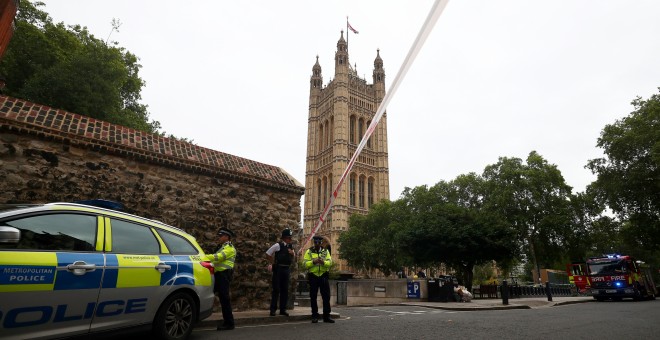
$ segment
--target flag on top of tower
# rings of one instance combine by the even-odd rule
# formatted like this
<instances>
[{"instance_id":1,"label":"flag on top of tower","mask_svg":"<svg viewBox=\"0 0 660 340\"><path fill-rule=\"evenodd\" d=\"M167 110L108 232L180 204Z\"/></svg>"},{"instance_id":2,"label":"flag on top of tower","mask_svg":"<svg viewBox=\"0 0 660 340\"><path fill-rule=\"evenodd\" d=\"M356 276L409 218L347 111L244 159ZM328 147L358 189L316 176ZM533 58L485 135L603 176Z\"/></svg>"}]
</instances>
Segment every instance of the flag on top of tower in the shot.
<instances>
[{"instance_id":1,"label":"flag on top of tower","mask_svg":"<svg viewBox=\"0 0 660 340\"><path fill-rule=\"evenodd\" d=\"M351 26L349 22L347 20L347 25L350 30L356 34L359 34L359 32Z\"/></svg>"}]
</instances>

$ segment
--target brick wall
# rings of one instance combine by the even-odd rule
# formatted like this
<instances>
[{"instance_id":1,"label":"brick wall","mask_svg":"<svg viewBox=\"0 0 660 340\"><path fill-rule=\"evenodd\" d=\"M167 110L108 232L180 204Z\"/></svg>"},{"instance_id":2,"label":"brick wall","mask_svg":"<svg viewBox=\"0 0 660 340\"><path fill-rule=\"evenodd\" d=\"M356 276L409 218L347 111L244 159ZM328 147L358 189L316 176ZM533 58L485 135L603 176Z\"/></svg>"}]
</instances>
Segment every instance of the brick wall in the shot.
<instances>
[{"instance_id":1,"label":"brick wall","mask_svg":"<svg viewBox=\"0 0 660 340\"><path fill-rule=\"evenodd\" d=\"M301 212L300 199L305 190L294 178L278 167L261 163L157 135L142 132L90 118L5 96L0 96L0 203L16 203L66 201L100 198L121 202L133 213L179 227L194 235L207 253L215 251L215 231L220 227L229 227L237 233L235 244L241 256L237 264L232 290L234 308L241 310L251 308L267 308L270 296L270 274L263 269L265 265L264 252L278 237L284 227L298 228Z\"/></svg>"}]
</instances>

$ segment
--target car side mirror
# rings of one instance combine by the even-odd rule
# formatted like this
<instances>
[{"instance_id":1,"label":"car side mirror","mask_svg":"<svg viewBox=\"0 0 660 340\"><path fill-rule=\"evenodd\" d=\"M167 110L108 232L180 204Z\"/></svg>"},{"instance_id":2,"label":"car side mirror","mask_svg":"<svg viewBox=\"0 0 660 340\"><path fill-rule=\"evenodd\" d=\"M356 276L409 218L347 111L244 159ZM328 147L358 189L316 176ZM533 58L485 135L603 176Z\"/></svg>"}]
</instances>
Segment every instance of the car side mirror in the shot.
<instances>
[{"instance_id":1,"label":"car side mirror","mask_svg":"<svg viewBox=\"0 0 660 340\"><path fill-rule=\"evenodd\" d=\"M12 227L4 226L0 226L0 243L5 243L14 244L19 242L21 234L19 229Z\"/></svg>"}]
</instances>

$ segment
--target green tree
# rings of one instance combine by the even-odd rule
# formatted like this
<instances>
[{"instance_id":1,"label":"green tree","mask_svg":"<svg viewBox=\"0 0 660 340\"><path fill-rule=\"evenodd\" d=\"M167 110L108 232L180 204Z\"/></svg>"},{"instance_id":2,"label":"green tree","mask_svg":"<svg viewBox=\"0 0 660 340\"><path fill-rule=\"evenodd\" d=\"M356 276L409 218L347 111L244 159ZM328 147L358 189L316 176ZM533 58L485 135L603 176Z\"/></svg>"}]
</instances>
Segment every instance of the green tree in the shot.
<instances>
[{"instance_id":1,"label":"green tree","mask_svg":"<svg viewBox=\"0 0 660 340\"><path fill-rule=\"evenodd\" d=\"M516 241L514 231L506 225L503 220L482 209L483 199L483 180L475 174L471 174L458 176L455 180L449 182L441 181L429 189L424 186L405 191L401 198L411 210L410 221L400 235L400 245L409 252L414 263L426 265L435 265L443 263L455 270L457 275L470 290L475 266L494 261L501 263L511 263L514 254Z\"/></svg>"},{"instance_id":2,"label":"green tree","mask_svg":"<svg viewBox=\"0 0 660 340\"><path fill-rule=\"evenodd\" d=\"M660 248L660 94L655 94L645 101L639 97L632 101L635 110L624 118L605 126L598 139L597 146L603 149L605 157L590 160L586 166L597 176L597 180L592 184L592 188L623 223L623 233L632 245L650 250Z\"/></svg>"},{"instance_id":3,"label":"green tree","mask_svg":"<svg viewBox=\"0 0 660 340\"><path fill-rule=\"evenodd\" d=\"M341 258L346 260L351 267L359 269L376 269L388 276L403 266L411 263L404 250L400 246L398 240L399 234L404 227L407 215L400 201L391 202L384 200L371 207L368 215L352 214L349 220L349 229L341 234L338 240Z\"/></svg>"},{"instance_id":4,"label":"green tree","mask_svg":"<svg viewBox=\"0 0 660 340\"><path fill-rule=\"evenodd\" d=\"M566 248L566 240L570 237L573 226L572 219L574 211L570 210L571 188L565 182L560 172L555 165L551 165L533 150L528 156L524 164L520 158L500 158L497 164L486 166L483 175L486 181L485 205L488 210L503 219L517 231L517 236L520 241L520 250L538 271L542 262L546 266L551 267L562 258Z\"/></svg>"},{"instance_id":5,"label":"green tree","mask_svg":"<svg viewBox=\"0 0 660 340\"><path fill-rule=\"evenodd\" d=\"M39 8L44 7L43 2L33 2L22 0L16 19L17 27L4 57L0 62L0 73L6 77L6 94L15 97L152 133L156 133L160 127L160 122L150 121L147 106L140 103L141 97L140 91L145 84L138 74L141 67L136 56L120 47L110 46L103 41L96 38L83 27L77 26L66 26L62 23L55 24L47 13Z\"/></svg>"},{"instance_id":6,"label":"green tree","mask_svg":"<svg viewBox=\"0 0 660 340\"><path fill-rule=\"evenodd\" d=\"M474 270L473 285L486 284L490 283L494 277L495 273L493 267L493 263L486 263L479 265L475 266Z\"/></svg>"}]
</instances>

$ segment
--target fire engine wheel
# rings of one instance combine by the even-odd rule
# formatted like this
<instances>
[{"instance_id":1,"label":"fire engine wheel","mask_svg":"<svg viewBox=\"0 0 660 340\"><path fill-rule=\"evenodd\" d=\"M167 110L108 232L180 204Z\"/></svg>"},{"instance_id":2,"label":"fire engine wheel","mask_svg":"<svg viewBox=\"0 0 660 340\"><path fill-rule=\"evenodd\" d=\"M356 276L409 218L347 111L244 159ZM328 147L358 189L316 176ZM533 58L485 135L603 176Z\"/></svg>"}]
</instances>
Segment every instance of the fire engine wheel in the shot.
<instances>
[{"instance_id":1,"label":"fire engine wheel","mask_svg":"<svg viewBox=\"0 0 660 340\"><path fill-rule=\"evenodd\" d=\"M606 299L603 297L595 297L593 298L599 302L602 302Z\"/></svg>"}]
</instances>

